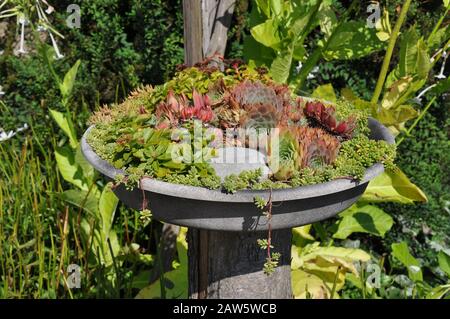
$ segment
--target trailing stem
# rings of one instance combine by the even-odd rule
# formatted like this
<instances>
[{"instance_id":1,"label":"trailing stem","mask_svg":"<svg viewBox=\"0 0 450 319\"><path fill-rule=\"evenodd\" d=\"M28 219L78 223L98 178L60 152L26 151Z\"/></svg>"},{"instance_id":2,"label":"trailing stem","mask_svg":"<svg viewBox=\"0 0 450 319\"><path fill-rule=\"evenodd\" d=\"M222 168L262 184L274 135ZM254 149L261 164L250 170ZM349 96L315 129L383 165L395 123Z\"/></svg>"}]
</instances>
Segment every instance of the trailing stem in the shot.
<instances>
[{"instance_id":1,"label":"trailing stem","mask_svg":"<svg viewBox=\"0 0 450 319\"><path fill-rule=\"evenodd\" d=\"M272 245L272 228L271 224L273 203L272 205L272 189L270 189L270 195L268 200L266 203L263 199L256 197L255 199L255 203L258 208L264 210L263 215L267 218L268 222L268 235L266 240L259 239L258 244L261 248L267 250L267 255L266 262L263 267L264 272L268 275L271 275L275 270L278 265L281 255L280 253L273 253L272 250L273 246Z\"/></svg>"}]
</instances>

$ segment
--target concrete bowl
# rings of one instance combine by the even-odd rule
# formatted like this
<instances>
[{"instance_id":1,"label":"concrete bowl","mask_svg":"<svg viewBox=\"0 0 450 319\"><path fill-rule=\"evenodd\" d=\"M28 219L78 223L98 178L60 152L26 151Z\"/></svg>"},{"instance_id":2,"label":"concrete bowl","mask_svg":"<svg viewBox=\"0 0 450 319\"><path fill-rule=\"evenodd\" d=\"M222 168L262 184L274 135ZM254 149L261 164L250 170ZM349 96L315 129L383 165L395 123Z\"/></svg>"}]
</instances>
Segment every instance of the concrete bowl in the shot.
<instances>
[{"instance_id":1,"label":"concrete bowl","mask_svg":"<svg viewBox=\"0 0 450 319\"><path fill-rule=\"evenodd\" d=\"M219 190L211 190L204 188L173 184L144 177L141 184L142 189L136 189L129 191L122 185L114 190L119 199L128 206L135 209L141 209L144 194L154 218L167 223L201 229L229 231L256 231L267 230L269 226L266 217L262 216L261 211L254 205L254 198L258 196L268 200L270 194L270 190L255 191L251 190L239 191L234 194L227 194ZM358 182L345 179L337 179L326 183L272 191L273 213L271 224L272 229L285 229L308 224L327 219L339 213L355 203L364 192L370 180L381 174L384 169L382 164L376 164L366 170L364 178ZM109 179L113 179L118 174L126 174L121 170L117 169L98 156L87 142L86 138L91 128L89 128L82 137L81 146L83 154L90 164ZM369 126L371 133L370 138L376 140L384 140L393 145L395 141L388 129L374 119L369 118Z\"/></svg>"}]
</instances>

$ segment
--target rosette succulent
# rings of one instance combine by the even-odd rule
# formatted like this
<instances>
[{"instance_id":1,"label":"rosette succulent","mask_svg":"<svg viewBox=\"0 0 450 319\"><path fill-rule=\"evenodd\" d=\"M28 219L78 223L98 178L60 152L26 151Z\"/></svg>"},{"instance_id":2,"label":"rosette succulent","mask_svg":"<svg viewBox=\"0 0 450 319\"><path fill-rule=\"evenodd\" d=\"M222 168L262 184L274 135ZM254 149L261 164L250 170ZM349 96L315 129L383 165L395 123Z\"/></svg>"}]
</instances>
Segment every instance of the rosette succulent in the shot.
<instances>
[{"instance_id":1,"label":"rosette succulent","mask_svg":"<svg viewBox=\"0 0 450 319\"><path fill-rule=\"evenodd\" d=\"M323 103L319 101L311 101L306 103L304 110L305 115L319 125L331 133L347 139L351 138L354 131L356 127L356 118L352 116L342 121L338 121L336 117L336 111L334 107Z\"/></svg>"}]
</instances>

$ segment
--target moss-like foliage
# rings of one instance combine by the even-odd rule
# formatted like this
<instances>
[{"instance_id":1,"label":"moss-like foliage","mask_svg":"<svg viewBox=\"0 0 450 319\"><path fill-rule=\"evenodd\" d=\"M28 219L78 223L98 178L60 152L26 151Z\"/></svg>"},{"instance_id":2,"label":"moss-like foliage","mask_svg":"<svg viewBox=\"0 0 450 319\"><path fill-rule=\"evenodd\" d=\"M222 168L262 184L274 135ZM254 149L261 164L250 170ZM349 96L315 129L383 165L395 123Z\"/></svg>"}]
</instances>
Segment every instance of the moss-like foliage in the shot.
<instances>
[{"instance_id":1,"label":"moss-like foliage","mask_svg":"<svg viewBox=\"0 0 450 319\"><path fill-rule=\"evenodd\" d=\"M245 189L275 189L301 186L325 182L338 178L361 179L366 169L378 162L390 167L394 165L395 148L383 141L369 140L368 117L367 112L357 109L347 102L339 101L333 104L318 100L304 99L293 94L287 86L278 84L271 80L265 69L254 69L237 61L221 61L226 68L222 71L209 60L192 67L182 67L173 79L157 87L145 87L134 92L122 104L102 108L92 116L90 122L94 125L87 139L97 154L117 168L124 170L128 176L124 179L128 185L137 184L142 177L154 178L172 183L217 189L221 188L230 193ZM269 164L273 174L267 179L261 179L261 171L246 171L238 175L228 176L222 183L209 163L221 146L238 146L253 147L247 138L239 138L239 131L280 128L279 144L271 144L275 137L272 132L266 136L270 145L266 149ZM224 137L231 131L237 138L230 141Z\"/></svg>"}]
</instances>

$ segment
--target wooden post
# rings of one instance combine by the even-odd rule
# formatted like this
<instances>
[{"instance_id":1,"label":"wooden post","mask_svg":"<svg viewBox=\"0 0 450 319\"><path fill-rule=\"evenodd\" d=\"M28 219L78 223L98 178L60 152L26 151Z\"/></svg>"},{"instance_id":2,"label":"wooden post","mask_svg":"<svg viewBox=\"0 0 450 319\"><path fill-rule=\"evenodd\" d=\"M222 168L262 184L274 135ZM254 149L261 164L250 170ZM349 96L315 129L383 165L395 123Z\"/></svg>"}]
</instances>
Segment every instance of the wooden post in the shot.
<instances>
[{"instance_id":1,"label":"wooden post","mask_svg":"<svg viewBox=\"0 0 450 319\"><path fill-rule=\"evenodd\" d=\"M203 43L202 39L203 39L202 11L202 7L201 0L183 0L184 31L185 63L190 66L194 65L194 64L203 60L203 48L202 50Z\"/></svg>"},{"instance_id":2,"label":"wooden post","mask_svg":"<svg viewBox=\"0 0 450 319\"><path fill-rule=\"evenodd\" d=\"M282 256L280 264L272 275L268 276L263 273L263 266L267 257L266 252L259 247L256 240L267 238L267 232L231 232L188 229L189 288L189 297L193 299L216 298L292 298L290 268L291 229L273 231L272 242L275 247L275 251L280 252ZM224 55L226 47L227 35L234 8L235 0L183 0L185 59L185 63L190 66L202 61L204 57L216 54Z\"/></svg>"},{"instance_id":3,"label":"wooden post","mask_svg":"<svg viewBox=\"0 0 450 319\"><path fill-rule=\"evenodd\" d=\"M272 231L272 243L275 251L281 253L281 259L273 274L267 276L262 270L267 257L267 252L259 247L256 240L267 238L267 232L236 232L214 231L190 231L188 235L189 279L189 297L193 299L232 299L236 298L251 299L292 299L291 280L291 229ZM207 233L208 242L202 244L204 250L199 250L199 233ZM206 274L197 273L201 266L197 263L203 262L206 257Z\"/></svg>"}]
</instances>

